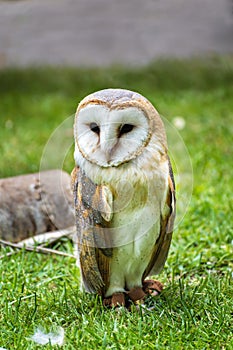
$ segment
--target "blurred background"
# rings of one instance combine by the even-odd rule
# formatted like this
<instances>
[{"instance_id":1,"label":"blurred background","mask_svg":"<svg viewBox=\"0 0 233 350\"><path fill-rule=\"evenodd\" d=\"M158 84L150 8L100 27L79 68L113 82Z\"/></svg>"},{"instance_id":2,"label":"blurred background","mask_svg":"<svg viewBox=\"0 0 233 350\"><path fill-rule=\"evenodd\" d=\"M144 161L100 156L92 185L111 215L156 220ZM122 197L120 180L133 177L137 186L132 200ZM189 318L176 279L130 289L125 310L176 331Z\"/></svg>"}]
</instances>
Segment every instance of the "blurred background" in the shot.
<instances>
[{"instance_id":1,"label":"blurred background","mask_svg":"<svg viewBox=\"0 0 233 350\"><path fill-rule=\"evenodd\" d=\"M229 0L148 0L143 1L137 0L130 1L98 0L49 0L45 1L37 0L14 0L9 1L0 1L0 67L12 65L23 66L35 64L101 66L116 63L132 65L141 65L161 57L176 57L181 58L199 55L232 53L233 47L233 2Z\"/></svg>"}]
</instances>

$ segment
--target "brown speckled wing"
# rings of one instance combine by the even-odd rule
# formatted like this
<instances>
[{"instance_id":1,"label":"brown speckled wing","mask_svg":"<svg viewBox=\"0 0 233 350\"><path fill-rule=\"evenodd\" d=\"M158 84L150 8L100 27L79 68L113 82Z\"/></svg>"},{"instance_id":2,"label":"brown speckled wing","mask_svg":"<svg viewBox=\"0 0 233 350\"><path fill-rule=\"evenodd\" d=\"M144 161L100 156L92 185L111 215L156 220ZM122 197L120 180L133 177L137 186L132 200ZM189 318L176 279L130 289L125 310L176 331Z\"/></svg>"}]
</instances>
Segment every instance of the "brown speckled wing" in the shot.
<instances>
[{"instance_id":1,"label":"brown speckled wing","mask_svg":"<svg viewBox=\"0 0 233 350\"><path fill-rule=\"evenodd\" d=\"M102 215L101 213L105 199L103 194L102 187L95 184L77 167L74 167L72 174L72 186L74 195L76 222L77 230L74 241L77 246L79 262L82 276L82 280L86 290L89 292L104 295L109 283L109 264L112 254L110 236L108 233L108 222L104 220L105 215Z\"/></svg>"},{"instance_id":2,"label":"brown speckled wing","mask_svg":"<svg viewBox=\"0 0 233 350\"><path fill-rule=\"evenodd\" d=\"M161 213L160 222L160 234L156 242L152 255L151 259L143 275L142 281L149 275L158 274L163 268L167 258L171 242L172 236L175 217L176 209L175 186L173 173L170 161L168 157L169 166L168 189L167 194L166 205L167 209L165 214Z\"/></svg>"}]
</instances>

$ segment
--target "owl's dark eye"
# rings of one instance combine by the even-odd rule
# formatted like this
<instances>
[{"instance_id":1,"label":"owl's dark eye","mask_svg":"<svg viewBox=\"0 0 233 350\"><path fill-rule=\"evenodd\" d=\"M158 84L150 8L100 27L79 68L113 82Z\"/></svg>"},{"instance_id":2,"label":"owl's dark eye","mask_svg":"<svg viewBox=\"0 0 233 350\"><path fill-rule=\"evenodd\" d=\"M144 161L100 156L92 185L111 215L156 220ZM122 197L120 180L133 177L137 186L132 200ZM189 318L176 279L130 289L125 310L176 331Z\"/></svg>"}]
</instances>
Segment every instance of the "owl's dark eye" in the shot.
<instances>
[{"instance_id":1,"label":"owl's dark eye","mask_svg":"<svg viewBox=\"0 0 233 350\"><path fill-rule=\"evenodd\" d=\"M97 134L98 136L100 133L100 129L98 125L94 122L92 122L92 124L91 122L89 126L91 130L91 131Z\"/></svg>"},{"instance_id":2,"label":"owl's dark eye","mask_svg":"<svg viewBox=\"0 0 233 350\"><path fill-rule=\"evenodd\" d=\"M120 137L121 135L131 132L134 127L134 125L130 124L123 124L120 129L119 132Z\"/></svg>"}]
</instances>

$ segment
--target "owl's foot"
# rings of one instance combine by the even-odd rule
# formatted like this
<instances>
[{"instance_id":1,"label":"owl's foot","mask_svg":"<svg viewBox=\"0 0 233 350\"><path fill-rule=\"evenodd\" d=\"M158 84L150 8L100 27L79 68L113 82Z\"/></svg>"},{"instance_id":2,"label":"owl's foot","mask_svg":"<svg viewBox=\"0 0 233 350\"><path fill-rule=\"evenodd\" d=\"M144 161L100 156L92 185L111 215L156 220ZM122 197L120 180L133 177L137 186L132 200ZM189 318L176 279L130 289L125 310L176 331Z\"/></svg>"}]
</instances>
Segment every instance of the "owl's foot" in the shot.
<instances>
[{"instance_id":1,"label":"owl's foot","mask_svg":"<svg viewBox=\"0 0 233 350\"><path fill-rule=\"evenodd\" d=\"M148 294L154 296L158 295L162 292L163 288L163 284L160 282L156 280L151 279L149 280L144 280L143 283L143 290L148 296Z\"/></svg>"},{"instance_id":2,"label":"owl's foot","mask_svg":"<svg viewBox=\"0 0 233 350\"><path fill-rule=\"evenodd\" d=\"M113 293L112 296L103 299L103 305L107 307L111 307L114 308L123 306L124 307L130 307L130 301L136 304L143 304L143 302L146 298L147 295L155 296L161 293L163 289L163 284L156 280L151 280L153 279L149 280L144 280L143 282L143 286L141 287L135 287L128 291L124 293L122 292Z\"/></svg>"},{"instance_id":3,"label":"owl's foot","mask_svg":"<svg viewBox=\"0 0 233 350\"><path fill-rule=\"evenodd\" d=\"M161 293L163 289L163 284L160 282L156 280L151 280L153 279L149 280L145 280L142 287L137 287L133 288L127 292L128 297L135 303L137 304L141 304L145 300L148 295L155 296Z\"/></svg>"},{"instance_id":4,"label":"owl's foot","mask_svg":"<svg viewBox=\"0 0 233 350\"><path fill-rule=\"evenodd\" d=\"M114 293L111 297L105 298L103 300L103 305L107 307L111 307L113 308L118 307L125 306L125 296L123 292L117 292L119 293Z\"/></svg>"},{"instance_id":5,"label":"owl's foot","mask_svg":"<svg viewBox=\"0 0 233 350\"><path fill-rule=\"evenodd\" d=\"M128 297L129 297L134 303L142 301L146 296L146 294L141 287L137 287L133 288L127 292Z\"/></svg>"}]
</instances>

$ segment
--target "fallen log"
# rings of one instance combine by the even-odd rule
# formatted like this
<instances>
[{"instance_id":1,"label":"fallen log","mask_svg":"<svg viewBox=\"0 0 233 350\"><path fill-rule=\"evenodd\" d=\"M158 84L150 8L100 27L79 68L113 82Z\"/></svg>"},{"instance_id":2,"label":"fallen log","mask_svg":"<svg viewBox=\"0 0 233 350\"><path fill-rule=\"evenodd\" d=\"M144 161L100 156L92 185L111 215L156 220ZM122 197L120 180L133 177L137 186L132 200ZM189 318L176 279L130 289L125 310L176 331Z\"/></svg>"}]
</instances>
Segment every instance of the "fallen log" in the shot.
<instances>
[{"instance_id":1,"label":"fallen log","mask_svg":"<svg viewBox=\"0 0 233 350\"><path fill-rule=\"evenodd\" d=\"M0 239L12 242L18 242L24 239L43 233L57 230L61 230L75 225L73 209L73 201L70 184L70 177L66 172L59 170L50 170L38 173L7 178L0 180Z\"/></svg>"}]
</instances>

